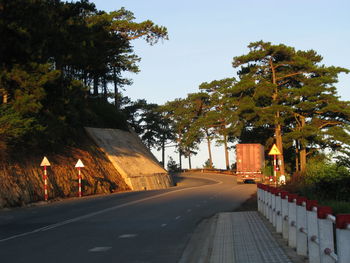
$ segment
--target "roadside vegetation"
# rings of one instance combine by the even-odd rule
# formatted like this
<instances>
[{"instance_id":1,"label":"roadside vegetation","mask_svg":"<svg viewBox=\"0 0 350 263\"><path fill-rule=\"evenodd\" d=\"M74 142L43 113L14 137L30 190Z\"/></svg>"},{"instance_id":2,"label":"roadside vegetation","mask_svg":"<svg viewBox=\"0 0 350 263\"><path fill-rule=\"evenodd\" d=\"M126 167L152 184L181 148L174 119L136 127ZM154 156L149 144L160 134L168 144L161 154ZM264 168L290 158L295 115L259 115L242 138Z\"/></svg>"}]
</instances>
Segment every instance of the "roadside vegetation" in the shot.
<instances>
[{"instance_id":1,"label":"roadside vegetation","mask_svg":"<svg viewBox=\"0 0 350 263\"><path fill-rule=\"evenodd\" d=\"M331 206L335 213L350 213L350 173L349 168L338 162L331 162L324 157L322 158L315 158L311 159L305 173L301 175L293 177L284 187L286 190L306 197L311 200L317 200L320 205Z\"/></svg>"},{"instance_id":2,"label":"roadside vegetation","mask_svg":"<svg viewBox=\"0 0 350 263\"><path fill-rule=\"evenodd\" d=\"M302 51L286 45L260 41L249 43L247 53L233 58L232 65L236 74L223 79L204 82L198 86L198 91L160 105L149 103L145 100L132 101L120 92L133 81L122 76L124 72L138 72L139 57L134 52L132 44L133 39L143 39L151 45L168 38L167 29L150 21L135 22L134 13L123 8L109 13L96 9L95 5L87 0L68 2L56 0L14 0L0 2L0 28L2 43L0 47L0 155L1 159L0 166L16 160L18 156L41 154L77 145L85 126L127 129L131 126L139 135L147 147L161 150L163 166L166 147L175 147L180 157L179 165L172 158L168 166L169 170L182 170L181 156L187 158L191 169L191 157L198 153L199 143L207 143L208 159L204 167L214 168L211 146L213 142L223 146L223 157L227 170L236 165L229 163L229 151L237 143L259 143L265 146L267 152L275 142L282 155L278 156L279 174L289 175L292 181L287 187L306 196L324 201L349 202L349 168L350 152L347 148L350 144L349 126L350 122L350 104L338 96L336 86L340 74L349 73L347 68L323 65L323 57L314 50ZM321 157L329 151L337 157L337 161ZM271 173L271 162L266 167L266 173Z\"/></svg>"},{"instance_id":3,"label":"roadside vegetation","mask_svg":"<svg viewBox=\"0 0 350 263\"><path fill-rule=\"evenodd\" d=\"M139 69L137 63L141 59L134 53L131 41L135 39L143 39L151 45L162 39L168 39L166 27L156 25L150 20L135 22L134 13L123 8L109 13L96 9L95 5L87 0L68 2L52 0L14 0L12 1L0 1L0 29L2 42L0 48L0 155L15 154L18 147L27 152L53 150L61 146L73 145L75 140L79 138L82 132L82 127L87 126L127 129L127 117L121 107L132 103L121 96L120 89L132 82L121 75L125 72L137 73Z\"/></svg>"}]
</instances>

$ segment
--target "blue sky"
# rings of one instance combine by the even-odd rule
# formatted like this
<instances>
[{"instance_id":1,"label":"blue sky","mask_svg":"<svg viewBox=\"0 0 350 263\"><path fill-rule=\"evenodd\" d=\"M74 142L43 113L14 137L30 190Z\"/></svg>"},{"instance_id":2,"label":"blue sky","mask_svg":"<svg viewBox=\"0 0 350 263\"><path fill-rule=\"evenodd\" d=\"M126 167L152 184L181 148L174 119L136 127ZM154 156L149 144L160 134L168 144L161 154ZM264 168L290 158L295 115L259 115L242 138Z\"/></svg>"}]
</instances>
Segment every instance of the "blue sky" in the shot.
<instances>
[{"instance_id":1,"label":"blue sky","mask_svg":"<svg viewBox=\"0 0 350 263\"><path fill-rule=\"evenodd\" d=\"M133 42L135 53L142 59L139 65L141 72L137 74L126 75L134 80L133 86L126 87L124 94L130 97L134 100L144 98L149 102L161 104L176 98L184 98L189 93L196 92L200 83L235 76L235 70L231 65L233 57L248 53L247 45L251 42L262 40L277 44L282 43L293 47L299 50L306 50L313 49L324 57L323 63L327 66L340 66L350 69L350 18L349 14L350 6L350 0L295 0L291 1L281 0L219 0L215 1L201 0L178 0L174 1L158 0L91 0L99 10L112 11L124 7L134 13L136 21L151 20L157 24L167 27L169 34L169 40L150 46L140 39ZM337 85L338 92L343 100L350 100L350 75L342 74ZM219 155L214 154L214 162L218 168L224 168L223 155L222 149L216 149ZM207 158L205 148L194 160L194 166L200 167ZM232 153L230 160L235 161Z\"/></svg>"}]
</instances>

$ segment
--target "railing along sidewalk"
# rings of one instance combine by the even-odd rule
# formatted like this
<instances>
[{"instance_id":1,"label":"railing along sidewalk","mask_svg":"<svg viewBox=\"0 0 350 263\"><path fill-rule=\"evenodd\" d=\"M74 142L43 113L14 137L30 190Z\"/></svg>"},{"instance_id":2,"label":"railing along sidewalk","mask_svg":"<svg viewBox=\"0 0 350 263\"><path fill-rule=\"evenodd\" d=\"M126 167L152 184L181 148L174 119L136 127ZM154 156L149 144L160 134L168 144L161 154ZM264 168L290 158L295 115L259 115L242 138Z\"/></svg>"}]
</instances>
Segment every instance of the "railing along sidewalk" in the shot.
<instances>
[{"instance_id":1,"label":"railing along sidewalk","mask_svg":"<svg viewBox=\"0 0 350 263\"><path fill-rule=\"evenodd\" d=\"M295 249L298 255L308 257L310 263L331 263L335 262L342 263L350 263L350 214L339 214L334 216L331 207L325 206L318 206L317 201L308 199L282 190L278 188L262 184L258 184L257 199L259 212L266 217L275 228L277 233L281 233L283 237L288 243L289 246Z\"/></svg>"}]
</instances>

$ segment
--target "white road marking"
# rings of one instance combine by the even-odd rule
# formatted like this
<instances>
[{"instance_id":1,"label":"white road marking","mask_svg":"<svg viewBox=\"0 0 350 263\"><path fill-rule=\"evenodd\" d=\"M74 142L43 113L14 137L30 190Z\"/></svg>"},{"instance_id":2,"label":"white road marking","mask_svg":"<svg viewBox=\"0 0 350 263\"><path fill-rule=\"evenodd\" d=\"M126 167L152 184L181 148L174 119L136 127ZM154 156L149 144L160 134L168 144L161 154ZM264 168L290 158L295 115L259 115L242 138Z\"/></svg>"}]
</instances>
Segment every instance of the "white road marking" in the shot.
<instances>
[{"instance_id":1,"label":"white road marking","mask_svg":"<svg viewBox=\"0 0 350 263\"><path fill-rule=\"evenodd\" d=\"M90 252L104 252L109 250L113 247L94 247L94 248L87 250Z\"/></svg>"},{"instance_id":2,"label":"white road marking","mask_svg":"<svg viewBox=\"0 0 350 263\"><path fill-rule=\"evenodd\" d=\"M118 238L133 238L139 235L135 234L122 234L124 235L119 235Z\"/></svg>"},{"instance_id":3,"label":"white road marking","mask_svg":"<svg viewBox=\"0 0 350 263\"><path fill-rule=\"evenodd\" d=\"M191 209L187 209L187 211L188 213L192 211Z\"/></svg>"},{"instance_id":4,"label":"white road marking","mask_svg":"<svg viewBox=\"0 0 350 263\"><path fill-rule=\"evenodd\" d=\"M161 226L162 228L167 226L167 224L162 224Z\"/></svg>"},{"instance_id":5,"label":"white road marking","mask_svg":"<svg viewBox=\"0 0 350 263\"><path fill-rule=\"evenodd\" d=\"M177 220L181 218L181 216L178 216L174 219Z\"/></svg>"},{"instance_id":6,"label":"white road marking","mask_svg":"<svg viewBox=\"0 0 350 263\"><path fill-rule=\"evenodd\" d=\"M40 232L46 231L52 229L72 223L98 215L108 212L126 207L143 202L161 197L175 193L194 189L210 187L214 185L219 185L224 183L213 179L209 179L209 180L217 182L217 184L204 185L185 188L180 189L169 192L163 193L158 195L152 196L137 200L128 202L123 204L111 207L94 212L81 216L70 219L53 224L36 229L32 230L33 231L26 232L8 237L6 238L0 239L0 242L3 242L17 238L22 237Z\"/></svg>"},{"instance_id":7,"label":"white road marking","mask_svg":"<svg viewBox=\"0 0 350 263\"><path fill-rule=\"evenodd\" d=\"M196 207L200 207L202 205L197 204Z\"/></svg>"}]
</instances>

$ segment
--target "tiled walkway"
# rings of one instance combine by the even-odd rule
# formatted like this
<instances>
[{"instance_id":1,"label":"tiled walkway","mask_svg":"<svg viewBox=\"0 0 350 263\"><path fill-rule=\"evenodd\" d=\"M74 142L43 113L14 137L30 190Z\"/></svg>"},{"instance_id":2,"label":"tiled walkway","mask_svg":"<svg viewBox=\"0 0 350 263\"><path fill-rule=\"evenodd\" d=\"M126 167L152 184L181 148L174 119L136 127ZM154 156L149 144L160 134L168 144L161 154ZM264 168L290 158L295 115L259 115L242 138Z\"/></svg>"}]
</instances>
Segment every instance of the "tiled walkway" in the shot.
<instances>
[{"instance_id":1,"label":"tiled walkway","mask_svg":"<svg viewBox=\"0 0 350 263\"><path fill-rule=\"evenodd\" d=\"M211 252L209 256L209 263L281 263L291 263L290 259L287 256L276 241L259 216L257 212L234 212L232 213L220 213L218 217L216 229L213 238Z\"/></svg>"}]
</instances>

